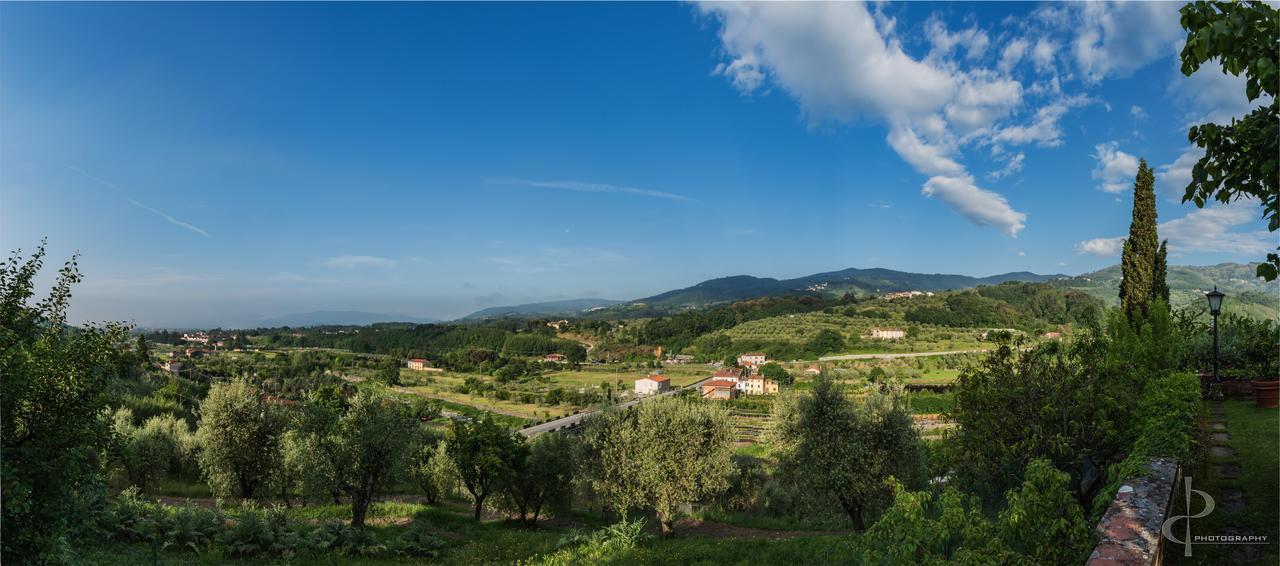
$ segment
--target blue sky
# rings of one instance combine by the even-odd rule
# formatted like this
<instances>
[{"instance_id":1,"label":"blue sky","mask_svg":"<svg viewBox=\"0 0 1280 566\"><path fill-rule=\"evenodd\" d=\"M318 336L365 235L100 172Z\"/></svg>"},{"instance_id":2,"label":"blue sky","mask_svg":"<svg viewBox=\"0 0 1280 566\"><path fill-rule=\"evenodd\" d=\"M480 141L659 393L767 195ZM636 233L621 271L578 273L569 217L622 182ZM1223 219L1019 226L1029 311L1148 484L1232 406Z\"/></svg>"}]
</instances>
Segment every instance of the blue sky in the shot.
<instances>
[{"instance_id":1,"label":"blue sky","mask_svg":"<svg viewBox=\"0 0 1280 566\"><path fill-rule=\"evenodd\" d=\"M238 325L291 312L352 309L450 319L492 305L589 296L629 299L735 273L784 278L853 266L984 275L1012 271L1080 273L1112 264L1129 220L1132 179L1139 156L1156 168L1162 237L1170 239L1176 264L1258 260L1275 241L1250 202L1202 210L1177 202L1197 154L1186 142L1186 126L1204 119L1225 120L1249 110L1241 80L1207 67L1190 80L1177 73L1175 57L1182 41L1175 4L549 4L7 4L0 5L0 244L30 250L45 235L55 263L79 250L86 280L77 290L73 318L127 320L146 325Z\"/></svg>"}]
</instances>

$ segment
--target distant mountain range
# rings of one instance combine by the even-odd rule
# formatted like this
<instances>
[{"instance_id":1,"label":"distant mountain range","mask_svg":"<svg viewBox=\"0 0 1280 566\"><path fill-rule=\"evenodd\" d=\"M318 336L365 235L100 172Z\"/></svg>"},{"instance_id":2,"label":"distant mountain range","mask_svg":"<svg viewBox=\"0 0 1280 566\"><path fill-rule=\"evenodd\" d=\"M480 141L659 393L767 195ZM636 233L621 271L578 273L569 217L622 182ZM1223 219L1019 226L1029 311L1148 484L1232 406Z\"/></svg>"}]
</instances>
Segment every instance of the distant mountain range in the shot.
<instances>
[{"instance_id":1,"label":"distant mountain range","mask_svg":"<svg viewBox=\"0 0 1280 566\"><path fill-rule=\"evenodd\" d=\"M678 310L771 296L802 294L833 296L849 293L874 294L911 290L936 291L963 289L1009 281L1041 282L1068 277L1064 275L1042 275L1026 272L1009 273L980 278L961 275L911 273L879 268L865 269L852 268L783 280L742 275L713 279L691 286L632 301L611 301L600 299L584 299L488 308L466 316L462 320L551 316L580 316L588 309L603 307L643 306L665 310Z\"/></svg>"},{"instance_id":2,"label":"distant mountain range","mask_svg":"<svg viewBox=\"0 0 1280 566\"><path fill-rule=\"evenodd\" d=\"M502 306L486 308L463 317L461 320L476 320L506 318L527 318L547 316L574 316L593 308L613 306L624 301L592 298L566 300L534 303L511 306Z\"/></svg>"},{"instance_id":3,"label":"distant mountain range","mask_svg":"<svg viewBox=\"0 0 1280 566\"><path fill-rule=\"evenodd\" d=\"M329 326L360 326L383 322L399 322L422 323L439 322L436 320L402 315L366 312L360 311L315 311L304 313L298 313L263 319L256 321L254 325L264 328L285 326L294 327Z\"/></svg>"},{"instance_id":4,"label":"distant mountain range","mask_svg":"<svg viewBox=\"0 0 1280 566\"><path fill-rule=\"evenodd\" d=\"M1027 272L1015 272L983 277L948 274L921 274L878 268L863 269L853 268L782 280L741 275L712 279L690 286L631 301L616 301L600 299L578 299L488 308L471 314L460 320L478 320L504 318L573 317L604 309L600 314L641 309L645 312L658 313L771 296L804 294L835 296L851 293L870 295L912 290L927 291L959 290L1011 281L1030 282L1049 282L1058 286L1083 290L1114 306L1117 301L1121 267L1117 265L1097 271L1074 276L1060 274L1044 275ZM1170 266L1168 278L1174 307L1193 307L1203 300L1203 291L1216 285L1229 296L1226 310L1260 318L1275 317L1280 308L1280 284L1264 282L1254 276L1255 265L1226 263L1212 266Z\"/></svg>"}]
</instances>

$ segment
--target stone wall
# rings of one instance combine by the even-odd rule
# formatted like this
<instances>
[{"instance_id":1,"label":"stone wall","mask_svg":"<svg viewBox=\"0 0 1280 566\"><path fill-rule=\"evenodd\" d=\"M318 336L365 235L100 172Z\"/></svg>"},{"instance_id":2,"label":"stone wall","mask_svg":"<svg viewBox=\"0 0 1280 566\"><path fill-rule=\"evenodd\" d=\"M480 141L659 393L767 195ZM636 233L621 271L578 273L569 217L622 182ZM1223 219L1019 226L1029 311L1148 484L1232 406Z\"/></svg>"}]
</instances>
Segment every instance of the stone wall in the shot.
<instances>
[{"instance_id":1,"label":"stone wall","mask_svg":"<svg viewBox=\"0 0 1280 566\"><path fill-rule=\"evenodd\" d=\"M1101 539L1090 556L1088 566L1132 565L1157 565L1161 563L1162 538L1161 527L1171 508L1174 489L1181 482L1181 471L1177 460L1169 458L1154 458L1146 464L1146 473L1123 483L1096 528Z\"/></svg>"}]
</instances>

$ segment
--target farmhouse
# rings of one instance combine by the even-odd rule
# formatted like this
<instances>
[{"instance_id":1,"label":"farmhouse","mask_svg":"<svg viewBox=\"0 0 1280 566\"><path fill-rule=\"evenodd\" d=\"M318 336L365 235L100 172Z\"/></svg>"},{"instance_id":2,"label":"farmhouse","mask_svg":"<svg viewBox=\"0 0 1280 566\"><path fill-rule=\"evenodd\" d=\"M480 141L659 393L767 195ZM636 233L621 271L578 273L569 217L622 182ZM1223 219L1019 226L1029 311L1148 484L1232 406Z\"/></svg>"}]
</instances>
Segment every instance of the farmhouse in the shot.
<instances>
[{"instance_id":1,"label":"farmhouse","mask_svg":"<svg viewBox=\"0 0 1280 566\"><path fill-rule=\"evenodd\" d=\"M729 381L736 382L742 377L743 370L728 368L714 372L711 377L715 379L725 380Z\"/></svg>"},{"instance_id":2,"label":"farmhouse","mask_svg":"<svg viewBox=\"0 0 1280 566\"><path fill-rule=\"evenodd\" d=\"M429 368L429 364L428 360L421 358L410 358L407 365L408 369L413 370L424 371Z\"/></svg>"},{"instance_id":3,"label":"farmhouse","mask_svg":"<svg viewBox=\"0 0 1280 566\"><path fill-rule=\"evenodd\" d=\"M779 390L779 385L777 381L760 377L752 377L740 382L738 387L745 395L766 395L777 394Z\"/></svg>"},{"instance_id":4,"label":"farmhouse","mask_svg":"<svg viewBox=\"0 0 1280 566\"><path fill-rule=\"evenodd\" d=\"M565 362L567 358L563 355L558 353L551 353L543 357L544 361L559 363Z\"/></svg>"},{"instance_id":5,"label":"farmhouse","mask_svg":"<svg viewBox=\"0 0 1280 566\"><path fill-rule=\"evenodd\" d=\"M723 379L713 379L702 384L701 389L702 398L728 400L736 398L739 393L736 381L731 381Z\"/></svg>"},{"instance_id":6,"label":"farmhouse","mask_svg":"<svg viewBox=\"0 0 1280 566\"><path fill-rule=\"evenodd\" d=\"M883 329L871 328L868 337L874 339L897 340L905 337L905 331L897 329Z\"/></svg>"},{"instance_id":7,"label":"farmhouse","mask_svg":"<svg viewBox=\"0 0 1280 566\"><path fill-rule=\"evenodd\" d=\"M804 371L805 374L810 375L817 375L821 374L821 370L817 365L812 365Z\"/></svg>"},{"instance_id":8,"label":"farmhouse","mask_svg":"<svg viewBox=\"0 0 1280 566\"><path fill-rule=\"evenodd\" d=\"M182 369L182 363L177 360L170 360L162 364L163 369L170 372L174 374L179 374Z\"/></svg>"},{"instance_id":9,"label":"farmhouse","mask_svg":"<svg viewBox=\"0 0 1280 566\"><path fill-rule=\"evenodd\" d=\"M740 366L747 367L753 367L763 365L767 362L766 354L757 352L745 353L738 356L737 361Z\"/></svg>"},{"instance_id":10,"label":"farmhouse","mask_svg":"<svg viewBox=\"0 0 1280 566\"><path fill-rule=\"evenodd\" d=\"M694 360L694 356L685 354L677 354L671 356L668 360L669 363L676 364L683 364L692 363Z\"/></svg>"},{"instance_id":11,"label":"farmhouse","mask_svg":"<svg viewBox=\"0 0 1280 566\"><path fill-rule=\"evenodd\" d=\"M1061 336L1061 332L1053 331L1049 331L1051 332L1046 332L1041 335L1042 338L1051 339L1060 339L1062 335Z\"/></svg>"},{"instance_id":12,"label":"farmhouse","mask_svg":"<svg viewBox=\"0 0 1280 566\"><path fill-rule=\"evenodd\" d=\"M553 328L558 331L562 331L570 326L570 322L567 320L561 320L557 321L550 321L546 323L547 326Z\"/></svg>"},{"instance_id":13,"label":"farmhouse","mask_svg":"<svg viewBox=\"0 0 1280 566\"><path fill-rule=\"evenodd\" d=\"M666 376L656 374L652 374L643 378L637 379L634 386L636 395L648 395L655 394L670 390L670 379Z\"/></svg>"}]
</instances>

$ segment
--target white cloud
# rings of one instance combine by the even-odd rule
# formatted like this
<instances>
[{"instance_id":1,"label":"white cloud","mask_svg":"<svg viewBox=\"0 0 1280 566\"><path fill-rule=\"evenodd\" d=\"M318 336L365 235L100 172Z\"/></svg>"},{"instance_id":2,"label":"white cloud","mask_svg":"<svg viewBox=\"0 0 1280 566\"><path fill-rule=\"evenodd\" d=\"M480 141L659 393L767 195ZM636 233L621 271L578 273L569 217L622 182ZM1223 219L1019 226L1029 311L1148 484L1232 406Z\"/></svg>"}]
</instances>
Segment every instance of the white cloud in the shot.
<instances>
[{"instance_id":1,"label":"white cloud","mask_svg":"<svg viewBox=\"0 0 1280 566\"><path fill-rule=\"evenodd\" d=\"M395 267L396 263L395 260L389 258L365 255L339 255L321 259L319 263L326 267L341 269L372 268L380 268L389 269Z\"/></svg>"},{"instance_id":2,"label":"white cloud","mask_svg":"<svg viewBox=\"0 0 1280 566\"><path fill-rule=\"evenodd\" d=\"M912 128L904 122L891 127L887 138L891 147L916 170L926 175L960 175L964 173L964 167L948 156L952 149L942 145L930 144L922 141Z\"/></svg>"},{"instance_id":3,"label":"white cloud","mask_svg":"<svg viewBox=\"0 0 1280 566\"><path fill-rule=\"evenodd\" d=\"M1240 200L1227 204L1219 204L1200 209L1194 209L1183 217L1159 224L1157 229L1160 239L1167 239L1170 254L1181 254L1197 252L1225 253L1258 256L1273 250L1276 244L1275 236L1263 228L1260 207L1255 200ZM1076 249L1081 253L1108 256L1116 255L1121 251L1124 237L1091 239L1077 244ZM1247 229L1250 224L1254 225L1255 229Z\"/></svg>"},{"instance_id":4,"label":"white cloud","mask_svg":"<svg viewBox=\"0 0 1280 566\"><path fill-rule=\"evenodd\" d=\"M1078 33L1074 39L1073 50L1078 68L1086 81L1097 82L1108 76L1123 77L1159 58L1176 54L1185 35L1179 25L1179 4L1163 2L1117 2L1113 3L1089 2L1076 5L1079 11L1077 25Z\"/></svg>"},{"instance_id":5,"label":"white cloud","mask_svg":"<svg viewBox=\"0 0 1280 566\"><path fill-rule=\"evenodd\" d=\"M1014 80L1001 77L991 72L975 71L961 77L960 85L953 99L946 107L945 111L949 124L962 135L984 130L994 125L996 121L1008 116L1012 110L1021 104L1023 90L1021 84Z\"/></svg>"},{"instance_id":6,"label":"white cloud","mask_svg":"<svg viewBox=\"0 0 1280 566\"><path fill-rule=\"evenodd\" d=\"M1018 172L1022 169L1025 157L1024 153L1020 152L1011 157L1006 163L1004 167L996 171L989 173L989 178L997 180Z\"/></svg>"},{"instance_id":7,"label":"white cloud","mask_svg":"<svg viewBox=\"0 0 1280 566\"><path fill-rule=\"evenodd\" d=\"M1224 252L1259 256L1273 250L1277 244L1275 235L1262 228L1261 208L1257 201L1241 199L1227 204L1218 204L1194 210L1183 217L1159 224L1160 238L1168 238L1170 253L1205 252ZM1233 232L1233 228L1255 224L1259 229Z\"/></svg>"},{"instance_id":8,"label":"white cloud","mask_svg":"<svg viewBox=\"0 0 1280 566\"><path fill-rule=\"evenodd\" d=\"M1137 173L1139 162L1136 157L1118 149L1118 142L1113 141L1108 143L1096 145L1093 156L1098 162L1090 177L1102 181L1098 187L1102 191L1112 193L1119 193L1132 186Z\"/></svg>"},{"instance_id":9,"label":"white cloud","mask_svg":"<svg viewBox=\"0 0 1280 566\"><path fill-rule=\"evenodd\" d=\"M927 196L937 196L966 218L977 224L995 227L1008 236L1015 236L1025 226L1026 214L1014 210L1003 196L976 186L972 177L967 176L934 176L925 183L922 193Z\"/></svg>"},{"instance_id":10,"label":"white cloud","mask_svg":"<svg viewBox=\"0 0 1280 566\"><path fill-rule=\"evenodd\" d=\"M879 117L897 115L916 117L934 112L951 98L956 83L949 73L908 57L896 41L887 42L877 29L876 20L861 3L738 3L699 3L701 13L716 17L721 24L720 37L724 49L731 59L730 66L739 61L768 69L771 79L792 94L812 121L831 119L846 121L862 116Z\"/></svg>"},{"instance_id":11,"label":"white cloud","mask_svg":"<svg viewBox=\"0 0 1280 566\"><path fill-rule=\"evenodd\" d=\"M720 22L720 38L729 62L716 69L738 89L750 92L771 81L794 97L811 125L827 121L846 122L859 118L872 118L888 125L887 143L916 170L932 178L923 186L925 195L935 195L976 224L993 226L1012 236L1024 226L1025 215L1012 209L1003 196L976 187L966 167L959 162L960 147L989 135L1023 103L1021 83L983 68L961 70L951 55L962 47L968 60L980 58L991 42L986 32L974 27L952 33L936 18L925 25L933 49L924 60L916 60L905 53L891 31L897 23L878 10L873 14L861 3L756 3L710 2L698 4L700 12ZM736 64L762 74L743 80L729 70Z\"/></svg>"},{"instance_id":12,"label":"white cloud","mask_svg":"<svg viewBox=\"0 0 1280 566\"><path fill-rule=\"evenodd\" d=\"M1203 155L1203 151L1195 147L1191 147L1178 156L1174 162L1160 166L1157 176L1158 184L1158 191L1166 194L1171 198L1180 201L1192 179L1192 171L1194 166Z\"/></svg>"},{"instance_id":13,"label":"white cloud","mask_svg":"<svg viewBox=\"0 0 1280 566\"><path fill-rule=\"evenodd\" d=\"M562 190L591 193L609 193L635 195L674 200L690 201L695 199L682 195L661 191L615 185L603 183L576 181L540 181L520 179L505 179L488 179L491 184Z\"/></svg>"},{"instance_id":14,"label":"white cloud","mask_svg":"<svg viewBox=\"0 0 1280 566\"><path fill-rule=\"evenodd\" d=\"M1111 238L1097 238L1081 242L1076 245L1076 249L1079 253L1103 256L1112 256L1117 255L1121 252L1125 238L1123 237L1115 237Z\"/></svg>"},{"instance_id":15,"label":"white cloud","mask_svg":"<svg viewBox=\"0 0 1280 566\"><path fill-rule=\"evenodd\" d=\"M747 54L729 63L721 63L713 70L713 74L728 77L736 88L745 94L752 92L761 86L766 78L752 54Z\"/></svg>"},{"instance_id":16,"label":"white cloud","mask_svg":"<svg viewBox=\"0 0 1280 566\"><path fill-rule=\"evenodd\" d=\"M1087 104L1090 100L1087 96L1078 95L1060 98L1039 108L1028 124L1009 126L998 129L992 137L993 142L1017 145L1034 143L1041 147L1055 147L1062 144L1063 133L1058 122L1070 109Z\"/></svg>"},{"instance_id":17,"label":"white cloud","mask_svg":"<svg viewBox=\"0 0 1280 566\"><path fill-rule=\"evenodd\" d=\"M1217 60L1207 62L1198 70L1189 77L1182 74L1176 60L1173 69L1173 79L1169 90L1189 108L1189 113L1185 118L1186 126L1207 122L1222 124L1229 124L1232 118L1241 118L1256 107L1269 101L1269 97L1264 96L1260 99L1250 102L1246 94L1246 77L1227 74Z\"/></svg>"},{"instance_id":18,"label":"white cloud","mask_svg":"<svg viewBox=\"0 0 1280 566\"><path fill-rule=\"evenodd\" d=\"M1053 70L1055 56L1060 46L1056 42L1042 37L1038 39L1031 53L1031 57L1037 71L1046 72Z\"/></svg>"},{"instance_id":19,"label":"white cloud","mask_svg":"<svg viewBox=\"0 0 1280 566\"><path fill-rule=\"evenodd\" d=\"M1018 251L1017 254L1020 257L1024 257L1027 255L1025 251Z\"/></svg>"},{"instance_id":20,"label":"white cloud","mask_svg":"<svg viewBox=\"0 0 1280 566\"><path fill-rule=\"evenodd\" d=\"M1010 72L1025 56L1030 46L1029 41L1023 38L1016 38L1005 45L1000 58L999 66L1000 70L1006 73Z\"/></svg>"},{"instance_id":21,"label":"white cloud","mask_svg":"<svg viewBox=\"0 0 1280 566\"><path fill-rule=\"evenodd\" d=\"M925 24L925 31L933 47L930 57L948 57L956 47L964 47L967 58L971 60L980 59L985 53L990 44L990 40L986 32L975 26L952 33L948 31L945 24L940 18L932 17Z\"/></svg>"},{"instance_id":22,"label":"white cloud","mask_svg":"<svg viewBox=\"0 0 1280 566\"><path fill-rule=\"evenodd\" d=\"M1133 105L1130 109L1131 116L1137 120L1145 120L1148 116L1147 112L1141 107L1137 105Z\"/></svg>"}]
</instances>

